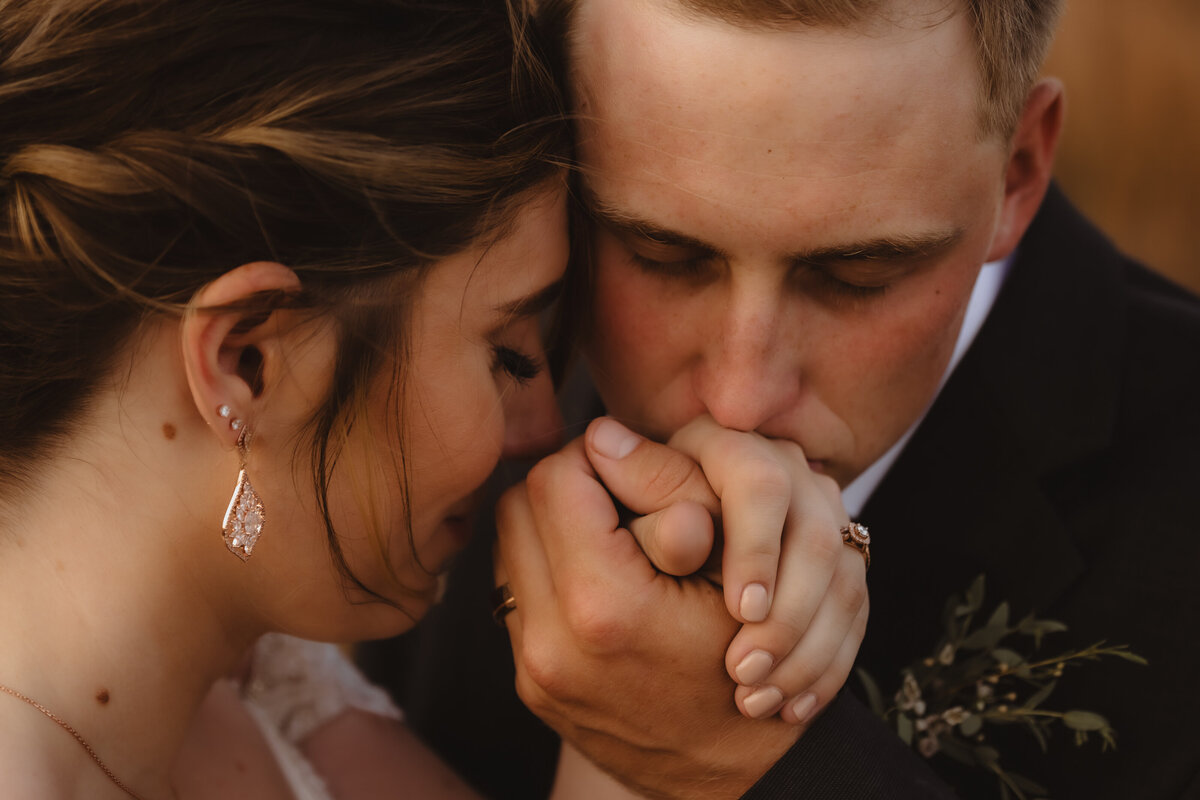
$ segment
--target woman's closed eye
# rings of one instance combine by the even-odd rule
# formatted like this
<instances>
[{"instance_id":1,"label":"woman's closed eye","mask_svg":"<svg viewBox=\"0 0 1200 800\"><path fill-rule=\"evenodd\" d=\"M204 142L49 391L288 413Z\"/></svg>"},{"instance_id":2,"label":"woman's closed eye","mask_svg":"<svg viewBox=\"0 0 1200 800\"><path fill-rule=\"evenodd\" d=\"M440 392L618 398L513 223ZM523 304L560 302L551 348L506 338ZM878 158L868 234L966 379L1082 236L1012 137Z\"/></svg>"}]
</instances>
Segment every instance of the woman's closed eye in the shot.
<instances>
[{"instance_id":1,"label":"woman's closed eye","mask_svg":"<svg viewBox=\"0 0 1200 800\"><path fill-rule=\"evenodd\" d=\"M493 371L499 374L505 374L522 385L527 384L539 375L543 367L542 361L526 353L508 346L497 345L493 349Z\"/></svg>"}]
</instances>

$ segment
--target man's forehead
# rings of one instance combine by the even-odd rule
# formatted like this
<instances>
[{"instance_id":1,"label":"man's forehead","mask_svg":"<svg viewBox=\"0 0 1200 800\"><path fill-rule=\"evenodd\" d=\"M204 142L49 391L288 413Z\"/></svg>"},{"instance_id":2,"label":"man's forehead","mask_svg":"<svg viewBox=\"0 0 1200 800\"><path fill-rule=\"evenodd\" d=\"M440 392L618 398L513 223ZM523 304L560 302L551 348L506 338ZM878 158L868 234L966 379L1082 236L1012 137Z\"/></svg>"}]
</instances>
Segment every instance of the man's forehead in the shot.
<instances>
[{"instance_id":1,"label":"man's forehead","mask_svg":"<svg viewBox=\"0 0 1200 800\"><path fill-rule=\"evenodd\" d=\"M923 92L965 96L973 104L978 96L978 84L972 77L975 61L972 35L963 15L941 15L935 25L926 20L891 24L887 31L818 28L770 29L738 27L715 19L683 16L673 0L614 0L583 4L575 20L571 44L573 73L584 115L593 110L605 113L671 114L685 118L698 111L721 111L721 107L750 103L787 114L790 106L802 105L814 115L824 110L817 102L841 91L870 101L871 89L885 83L900 89L921 86ZM730 127L737 127L743 120L725 118Z\"/></svg>"},{"instance_id":2,"label":"man's forehead","mask_svg":"<svg viewBox=\"0 0 1200 800\"><path fill-rule=\"evenodd\" d=\"M653 103L666 90L676 90L676 101L718 101L723 90L733 87L754 98L777 103L806 99L793 93L808 81L824 83L834 80L841 89L855 91L851 78L857 74L865 81L889 80L900 85L920 83L929 91L945 88L958 93L964 84L973 103L978 97L976 46L967 14L948 12L946 0L906 3L893 14L875 18L875 25L762 27L733 25L718 18L683 12L677 0L583 0L574 18L570 47L575 83L583 99L619 94L625 99Z\"/></svg>"},{"instance_id":3,"label":"man's forehead","mask_svg":"<svg viewBox=\"0 0 1200 800\"><path fill-rule=\"evenodd\" d=\"M777 182L834 180L883 168L903 168L928 147L944 147L940 140L973 138L977 84L964 74L973 64L965 23L952 30L927 30L884 41L834 32L779 33L693 25L637 3L633 15L618 14L619 3L588 6L576 45L575 67L579 82L581 153L586 162L657 170L681 170L717 184L749 177Z\"/></svg>"}]
</instances>

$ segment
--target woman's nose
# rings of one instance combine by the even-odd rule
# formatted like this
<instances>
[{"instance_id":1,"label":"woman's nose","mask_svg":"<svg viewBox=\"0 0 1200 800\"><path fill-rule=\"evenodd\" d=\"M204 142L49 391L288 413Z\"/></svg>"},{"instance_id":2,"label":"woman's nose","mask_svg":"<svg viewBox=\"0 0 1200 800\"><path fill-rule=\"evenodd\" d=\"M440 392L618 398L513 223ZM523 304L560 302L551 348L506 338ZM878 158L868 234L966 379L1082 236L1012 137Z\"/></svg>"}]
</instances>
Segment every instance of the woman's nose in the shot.
<instances>
[{"instance_id":1,"label":"woman's nose","mask_svg":"<svg viewBox=\"0 0 1200 800\"><path fill-rule=\"evenodd\" d=\"M562 445L564 424L554 393L552 382L548 372L544 371L526 384L514 384L504 399L505 421L505 436L501 457L515 459L531 459L552 453Z\"/></svg>"}]
</instances>

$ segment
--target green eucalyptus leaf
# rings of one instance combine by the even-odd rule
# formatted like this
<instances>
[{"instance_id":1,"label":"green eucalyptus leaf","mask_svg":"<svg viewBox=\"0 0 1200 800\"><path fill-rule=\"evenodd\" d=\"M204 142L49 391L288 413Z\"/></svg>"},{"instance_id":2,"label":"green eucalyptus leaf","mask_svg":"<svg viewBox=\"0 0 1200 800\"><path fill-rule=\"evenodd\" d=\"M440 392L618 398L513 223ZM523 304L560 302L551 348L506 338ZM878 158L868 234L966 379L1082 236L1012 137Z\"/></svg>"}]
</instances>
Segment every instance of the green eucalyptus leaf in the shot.
<instances>
[{"instance_id":1,"label":"green eucalyptus leaf","mask_svg":"<svg viewBox=\"0 0 1200 800\"><path fill-rule=\"evenodd\" d=\"M1052 681L1043 687L1023 703L1022 707L1026 709L1032 709L1036 708L1049 697L1057 685L1057 681Z\"/></svg>"},{"instance_id":2,"label":"green eucalyptus leaf","mask_svg":"<svg viewBox=\"0 0 1200 800\"><path fill-rule=\"evenodd\" d=\"M1038 795L1044 795L1048 794L1048 790L1032 780L1022 775L1011 772L1007 772L1008 777L1018 786L1024 791Z\"/></svg>"},{"instance_id":3,"label":"green eucalyptus leaf","mask_svg":"<svg viewBox=\"0 0 1200 800\"><path fill-rule=\"evenodd\" d=\"M973 713L962 722L960 729L963 736L972 737L980 732L983 726L983 720L981 716Z\"/></svg>"},{"instance_id":4,"label":"green eucalyptus leaf","mask_svg":"<svg viewBox=\"0 0 1200 800\"><path fill-rule=\"evenodd\" d=\"M1143 666L1148 666L1149 664L1148 660L1141 656L1124 649L1115 649L1109 654Z\"/></svg>"},{"instance_id":5,"label":"green eucalyptus leaf","mask_svg":"<svg viewBox=\"0 0 1200 800\"><path fill-rule=\"evenodd\" d=\"M1009 629L1004 625L988 625L975 631L965 638L961 644L962 649L977 650L983 650L992 648L1009 633Z\"/></svg>"},{"instance_id":6,"label":"green eucalyptus leaf","mask_svg":"<svg viewBox=\"0 0 1200 800\"><path fill-rule=\"evenodd\" d=\"M966 593L966 602L971 612L977 611L981 608L985 594L985 578L983 574L979 574L973 581Z\"/></svg>"},{"instance_id":7,"label":"green eucalyptus leaf","mask_svg":"<svg viewBox=\"0 0 1200 800\"><path fill-rule=\"evenodd\" d=\"M1037 619L1030 617L1026 617L1017 628L1023 633L1030 634L1037 632L1046 633L1064 632L1068 630L1068 626L1060 621L1047 619Z\"/></svg>"},{"instance_id":8,"label":"green eucalyptus leaf","mask_svg":"<svg viewBox=\"0 0 1200 800\"><path fill-rule=\"evenodd\" d=\"M941 619L947 634L951 635L954 622L956 618L970 612L966 606L962 604L961 598L953 595L946 599L943 607Z\"/></svg>"},{"instance_id":9,"label":"green eucalyptus leaf","mask_svg":"<svg viewBox=\"0 0 1200 800\"><path fill-rule=\"evenodd\" d=\"M1002 791L1006 788L1012 792L1019 800L1027 800L1026 796L1020 788L1011 778L1008 774L998 768L995 771L1000 780Z\"/></svg>"},{"instance_id":10,"label":"green eucalyptus leaf","mask_svg":"<svg viewBox=\"0 0 1200 800\"><path fill-rule=\"evenodd\" d=\"M995 768L998 764L1000 754L995 748L988 745L982 745L972 748L978 762L979 763L990 768Z\"/></svg>"},{"instance_id":11,"label":"green eucalyptus leaf","mask_svg":"<svg viewBox=\"0 0 1200 800\"><path fill-rule=\"evenodd\" d=\"M1048 753L1048 742L1044 731L1041 724L1037 720L1025 716L1024 721L1028 729L1037 741L1043 753Z\"/></svg>"},{"instance_id":12,"label":"green eucalyptus leaf","mask_svg":"<svg viewBox=\"0 0 1200 800\"><path fill-rule=\"evenodd\" d=\"M1002 602L994 611L988 621L987 626L988 628L995 626L1007 628L1009 624L1010 608L1008 602Z\"/></svg>"},{"instance_id":13,"label":"green eucalyptus leaf","mask_svg":"<svg viewBox=\"0 0 1200 800\"><path fill-rule=\"evenodd\" d=\"M905 744L911 747L914 729L912 719L905 713L901 712L897 717L896 722L897 733Z\"/></svg>"},{"instance_id":14,"label":"green eucalyptus leaf","mask_svg":"<svg viewBox=\"0 0 1200 800\"><path fill-rule=\"evenodd\" d=\"M1033 637L1035 648L1040 648L1045 634L1067 631L1069 627L1061 622L1054 620L1045 620L1029 618L1021 622L1018 628L1019 632Z\"/></svg>"},{"instance_id":15,"label":"green eucalyptus leaf","mask_svg":"<svg viewBox=\"0 0 1200 800\"><path fill-rule=\"evenodd\" d=\"M1081 710L1070 710L1063 715L1062 720L1067 727L1078 732L1099 731L1110 727L1108 721L1102 716L1093 712Z\"/></svg>"},{"instance_id":16,"label":"green eucalyptus leaf","mask_svg":"<svg viewBox=\"0 0 1200 800\"><path fill-rule=\"evenodd\" d=\"M991 652L994 659L1011 667L1015 667L1024 663L1025 658L1011 649L1003 648L996 648Z\"/></svg>"},{"instance_id":17,"label":"green eucalyptus leaf","mask_svg":"<svg viewBox=\"0 0 1200 800\"><path fill-rule=\"evenodd\" d=\"M856 667L855 672L863 686L869 706L874 714L880 717L885 717L885 709L881 693L877 683L867 671L860 667Z\"/></svg>"}]
</instances>

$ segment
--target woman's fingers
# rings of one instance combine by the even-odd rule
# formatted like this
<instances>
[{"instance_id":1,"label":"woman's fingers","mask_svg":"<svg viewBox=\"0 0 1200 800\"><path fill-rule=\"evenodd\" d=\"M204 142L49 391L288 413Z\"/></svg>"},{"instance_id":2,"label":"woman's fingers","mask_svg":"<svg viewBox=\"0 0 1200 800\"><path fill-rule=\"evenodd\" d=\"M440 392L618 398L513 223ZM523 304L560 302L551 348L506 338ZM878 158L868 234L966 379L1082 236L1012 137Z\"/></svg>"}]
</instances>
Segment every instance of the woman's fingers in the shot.
<instances>
[{"instance_id":1,"label":"woman's fingers","mask_svg":"<svg viewBox=\"0 0 1200 800\"><path fill-rule=\"evenodd\" d=\"M732 616L744 622L760 622L766 619L774 603L777 572L786 522L793 507L794 471L805 464L798 446L772 442L756 434L730 430L720 426L708 416L702 416L685 425L668 442L697 461L720 501L724 540L722 571L726 604Z\"/></svg>"},{"instance_id":2,"label":"woman's fingers","mask_svg":"<svg viewBox=\"0 0 1200 800\"><path fill-rule=\"evenodd\" d=\"M823 605L797 645L782 658L772 664L766 675L747 685L743 680L734 694L739 706L747 716L761 717L778 711L785 720L795 723L805 722L806 712L825 705L843 685L852 666L864 634L869 607L865 601L849 614L846 606L832 602ZM740 662L753 665L755 655L764 651L755 648ZM812 709L805 709L807 694L816 698ZM741 670L749 678L758 677ZM745 626L743 633L747 633L752 626Z\"/></svg>"}]
</instances>

